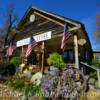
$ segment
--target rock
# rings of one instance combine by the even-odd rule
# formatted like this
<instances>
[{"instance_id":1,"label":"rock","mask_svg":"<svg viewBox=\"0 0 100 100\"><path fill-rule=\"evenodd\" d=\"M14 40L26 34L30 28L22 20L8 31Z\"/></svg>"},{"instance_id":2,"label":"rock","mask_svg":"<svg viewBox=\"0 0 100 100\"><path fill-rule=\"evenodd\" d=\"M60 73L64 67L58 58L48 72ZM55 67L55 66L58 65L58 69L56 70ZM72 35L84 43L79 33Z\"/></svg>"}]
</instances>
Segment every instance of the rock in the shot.
<instances>
[{"instance_id":1,"label":"rock","mask_svg":"<svg viewBox=\"0 0 100 100\"><path fill-rule=\"evenodd\" d=\"M37 72L37 73L33 75L30 81L32 83L36 85L40 85L42 76L42 73L41 72Z\"/></svg>"},{"instance_id":2,"label":"rock","mask_svg":"<svg viewBox=\"0 0 100 100\"><path fill-rule=\"evenodd\" d=\"M96 85L95 84L95 79L94 78L90 78L88 82L88 84Z\"/></svg>"},{"instance_id":3,"label":"rock","mask_svg":"<svg viewBox=\"0 0 100 100\"><path fill-rule=\"evenodd\" d=\"M94 85L89 84L89 89L91 90L95 90L95 89Z\"/></svg>"},{"instance_id":4,"label":"rock","mask_svg":"<svg viewBox=\"0 0 100 100\"><path fill-rule=\"evenodd\" d=\"M88 80L89 76L90 75L85 75L85 79Z\"/></svg>"},{"instance_id":5,"label":"rock","mask_svg":"<svg viewBox=\"0 0 100 100\"><path fill-rule=\"evenodd\" d=\"M21 100L27 100L29 99L25 96L22 96Z\"/></svg>"}]
</instances>

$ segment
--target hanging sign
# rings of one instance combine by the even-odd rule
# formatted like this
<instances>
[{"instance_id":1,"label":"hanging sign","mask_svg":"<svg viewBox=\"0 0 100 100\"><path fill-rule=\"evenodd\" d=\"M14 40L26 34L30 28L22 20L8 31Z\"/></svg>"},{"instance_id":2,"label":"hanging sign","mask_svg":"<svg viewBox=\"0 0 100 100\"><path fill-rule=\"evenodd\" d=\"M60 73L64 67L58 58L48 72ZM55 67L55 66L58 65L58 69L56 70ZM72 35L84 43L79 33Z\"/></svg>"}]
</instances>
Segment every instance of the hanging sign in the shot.
<instances>
[{"instance_id":1,"label":"hanging sign","mask_svg":"<svg viewBox=\"0 0 100 100\"><path fill-rule=\"evenodd\" d=\"M83 46L86 42L86 40L84 39L79 39L78 42L79 45Z\"/></svg>"},{"instance_id":2,"label":"hanging sign","mask_svg":"<svg viewBox=\"0 0 100 100\"><path fill-rule=\"evenodd\" d=\"M47 32L45 32L45 33L34 36L33 36L36 42L38 42L46 40L51 39L51 31ZM30 40L29 36L28 38L21 40L17 41L16 46L18 47L26 45L28 45L30 41Z\"/></svg>"}]
</instances>

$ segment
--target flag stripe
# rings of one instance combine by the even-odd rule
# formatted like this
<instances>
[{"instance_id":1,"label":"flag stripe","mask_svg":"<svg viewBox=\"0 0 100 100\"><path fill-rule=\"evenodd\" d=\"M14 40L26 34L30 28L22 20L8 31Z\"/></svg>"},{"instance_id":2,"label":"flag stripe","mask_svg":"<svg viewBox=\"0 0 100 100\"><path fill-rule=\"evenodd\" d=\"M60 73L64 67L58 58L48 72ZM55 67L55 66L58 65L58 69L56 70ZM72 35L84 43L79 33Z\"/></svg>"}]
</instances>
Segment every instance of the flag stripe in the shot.
<instances>
[{"instance_id":1,"label":"flag stripe","mask_svg":"<svg viewBox=\"0 0 100 100\"><path fill-rule=\"evenodd\" d=\"M66 40L70 37L71 34L68 29L68 27L65 23L64 28L64 30L61 42L61 49L65 49L66 44Z\"/></svg>"},{"instance_id":2,"label":"flag stripe","mask_svg":"<svg viewBox=\"0 0 100 100\"><path fill-rule=\"evenodd\" d=\"M26 57L27 57L31 54L32 50L37 44L37 43L34 39L32 35L30 38L30 42L27 49L26 53Z\"/></svg>"},{"instance_id":3,"label":"flag stripe","mask_svg":"<svg viewBox=\"0 0 100 100\"><path fill-rule=\"evenodd\" d=\"M12 56L14 50L11 42L10 45L7 49L6 54L8 57Z\"/></svg>"}]
</instances>

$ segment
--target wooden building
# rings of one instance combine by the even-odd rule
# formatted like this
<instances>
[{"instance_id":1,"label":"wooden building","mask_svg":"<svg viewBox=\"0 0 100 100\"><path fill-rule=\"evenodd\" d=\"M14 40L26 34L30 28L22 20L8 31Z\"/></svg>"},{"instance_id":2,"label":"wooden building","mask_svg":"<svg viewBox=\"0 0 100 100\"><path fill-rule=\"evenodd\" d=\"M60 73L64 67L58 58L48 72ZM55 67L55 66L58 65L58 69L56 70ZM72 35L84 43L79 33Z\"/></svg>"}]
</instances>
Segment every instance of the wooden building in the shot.
<instances>
[{"instance_id":1,"label":"wooden building","mask_svg":"<svg viewBox=\"0 0 100 100\"><path fill-rule=\"evenodd\" d=\"M94 50L93 53L94 60L100 61L100 50Z\"/></svg>"},{"instance_id":2,"label":"wooden building","mask_svg":"<svg viewBox=\"0 0 100 100\"><path fill-rule=\"evenodd\" d=\"M92 58L92 50L90 41L88 36L85 30L85 29L84 25L80 22L67 18L63 17L53 13L47 12L47 11L32 7L28 7L30 8L28 9L19 23L17 28L18 30L19 31L17 36L16 37L15 41L17 44L18 49L20 49L22 53L21 53L23 57L25 55L27 44L28 44L30 35L36 36L35 37L35 38L39 45L37 48L34 48L35 52L37 52L37 53L40 57L42 59L44 58L44 62L41 62L42 60L40 60L40 61L43 67L43 63L45 66L46 60L49 54L53 52L57 52L61 54L66 53L66 57L67 57L66 61L71 61L72 58L74 60L71 62L75 62L76 63L76 67L79 67L78 62L79 64L79 60L86 61L90 61ZM64 52L62 51L60 47L61 47L61 41L63 33L64 25L66 23L68 24L69 30L72 34L68 40L66 42L66 48Z\"/></svg>"}]
</instances>

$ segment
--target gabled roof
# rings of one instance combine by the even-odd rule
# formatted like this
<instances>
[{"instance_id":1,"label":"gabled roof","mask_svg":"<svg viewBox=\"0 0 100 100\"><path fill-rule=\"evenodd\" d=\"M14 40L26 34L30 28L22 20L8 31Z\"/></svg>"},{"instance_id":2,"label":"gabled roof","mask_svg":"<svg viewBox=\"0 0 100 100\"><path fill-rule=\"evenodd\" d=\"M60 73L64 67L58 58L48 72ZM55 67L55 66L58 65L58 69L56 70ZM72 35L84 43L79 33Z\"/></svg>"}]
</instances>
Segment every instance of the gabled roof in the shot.
<instances>
[{"instance_id":1,"label":"gabled roof","mask_svg":"<svg viewBox=\"0 0 100 100\"><path fill-rule=\"evenodd\" d=\"M93 50L93 53L100 53L100 50Z\"/></svg>"},{"instance_id":2,"label":"gabled roof","mask_svg":"<svg viewBox=\"0 0 100 100\"><path fill-rule=\"evenodd\" d=\"M18 25L18 27L20 27L28 14L31 12L29 11L35 11L41 13L50 17L58 20L59 22L60 20L63 24L66 23L73 24L75 26L79 26L81 23L81 25L83 24L78 21L74 20L73 20L69 18L64 17L60 15L58 15L54 13L49 12L45 10L40 9L35 7L30 6L27 11L26 11L24 15L20 21Z\"/></svg>"},{"instance_id":3,"label":"gabled roof","mask_svg":"<svg viewBox=\"0 0 100 100\"><path fill-rule=\"evenodd\" d=\"M31 16L29 15L35 13L33 12L37 12L37 13L52 19L59 22L64 26L65 23L67 23L73 27L76 27L74 28L72 29L75 30L77 29L77 27L80 27L83 33L83 35L84 33L90 46L91 51L92 49L91 44L87 33L85 29L84 24L81 23L81 22L68 18L64 17L60 15L58 15L54 13L49 12L45 10L40 9L35 7L30 6L27 11L26 11L24 15L20 21L17 27L18 29L19 30L21 26L25 23L26 20L24 20L28 18L27 17Z\"/></svg>"}]
</instances>

